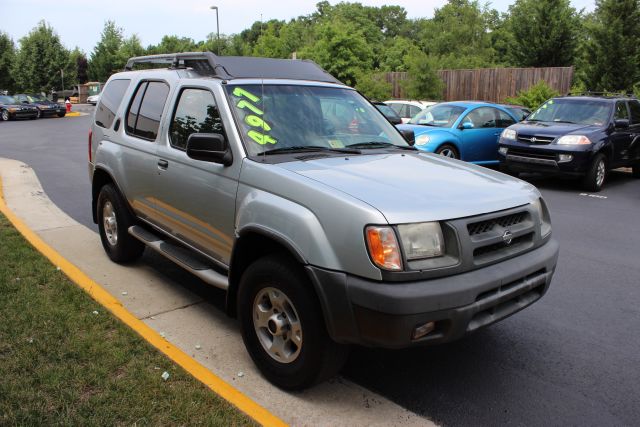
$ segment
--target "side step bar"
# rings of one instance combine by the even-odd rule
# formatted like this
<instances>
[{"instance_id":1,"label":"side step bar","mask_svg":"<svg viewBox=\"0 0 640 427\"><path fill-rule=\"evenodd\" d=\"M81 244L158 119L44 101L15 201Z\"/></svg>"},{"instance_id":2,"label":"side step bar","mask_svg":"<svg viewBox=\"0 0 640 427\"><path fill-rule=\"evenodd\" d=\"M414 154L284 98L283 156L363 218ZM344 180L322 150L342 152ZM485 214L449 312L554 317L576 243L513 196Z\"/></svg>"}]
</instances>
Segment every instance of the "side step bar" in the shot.
<instances>
[{"instance_id":1,"label":"side step bar","mask_svg":"<svg viewBox=\"0 0 640 427\"><path fill-rule=\"evenodd\" d=\"M229 288L228 277L212 269L210 265L199 256L182 247L164 240L163 238L147 230L140 226L135 225L130 227L128 231L132 236L139 240L144 244L188 271L208 284L224 290Z\"/></svg>"}]
</instances>

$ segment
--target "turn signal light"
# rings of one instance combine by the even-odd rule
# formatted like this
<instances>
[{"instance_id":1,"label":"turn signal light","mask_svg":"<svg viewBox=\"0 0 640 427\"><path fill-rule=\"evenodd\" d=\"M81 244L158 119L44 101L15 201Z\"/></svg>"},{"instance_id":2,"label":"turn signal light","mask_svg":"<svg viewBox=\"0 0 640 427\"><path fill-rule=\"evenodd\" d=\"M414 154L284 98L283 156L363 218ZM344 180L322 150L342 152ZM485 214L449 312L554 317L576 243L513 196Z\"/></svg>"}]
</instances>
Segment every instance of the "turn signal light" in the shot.
<instances>
[{"instance_id":1,"label":"turn signal light","mask_svg":"<svg viewBox=\"0 0 640 427\"><path fill-rule=\"evenodd\" d=\"M377 267L387 270L396 271L402 270L402 265L401 256L396 236L394 231L391 227L385 226L368 226L365 231L368 250L372 260Z\"/></svg>"}]
</instances>

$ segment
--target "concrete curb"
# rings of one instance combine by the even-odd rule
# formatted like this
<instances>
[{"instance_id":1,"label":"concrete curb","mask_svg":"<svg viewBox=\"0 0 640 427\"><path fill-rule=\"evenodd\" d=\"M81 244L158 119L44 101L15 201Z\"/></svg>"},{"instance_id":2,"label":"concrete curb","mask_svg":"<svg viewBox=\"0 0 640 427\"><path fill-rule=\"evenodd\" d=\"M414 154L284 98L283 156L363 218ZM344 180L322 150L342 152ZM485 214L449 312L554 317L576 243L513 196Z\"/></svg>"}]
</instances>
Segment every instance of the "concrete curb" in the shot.
<instances>
[{"instance_id":1,"label":"concrete curb","mask_svg":"<svg viewBox=\"0 0 640 427\"><path fill-rule=\"evenodd\" d=\"M276 388L262 378L245 351L236 323L206 301L170 280L161 272L142 262L132 266L122 266L112 263L104 254L97 234L73 220L53 204L43 191L32 169L17 161L0 159L0 178L4 183L6 210L24 235L49 248L48 256L73 279L78 274L86 275L85 284L91 289L100 289L111 306L121 306L126 318L122 320L130 326L134 324L146 331L142 336L170 357L161 346L170 346L189 360L184 363L202 367L194 376L259 422L268 425L277 425L283 421L292 425L371 426L417 426L434 425L430 421L402 408L382 397L346 380L339 378L300 393L288 393ZM225 395L201 379L198 375L217 379L231 390ZM238 400L234 402L228 395L235 393ZM113 295L121 295L117 301Z\"/></svg>"}]
</instances>

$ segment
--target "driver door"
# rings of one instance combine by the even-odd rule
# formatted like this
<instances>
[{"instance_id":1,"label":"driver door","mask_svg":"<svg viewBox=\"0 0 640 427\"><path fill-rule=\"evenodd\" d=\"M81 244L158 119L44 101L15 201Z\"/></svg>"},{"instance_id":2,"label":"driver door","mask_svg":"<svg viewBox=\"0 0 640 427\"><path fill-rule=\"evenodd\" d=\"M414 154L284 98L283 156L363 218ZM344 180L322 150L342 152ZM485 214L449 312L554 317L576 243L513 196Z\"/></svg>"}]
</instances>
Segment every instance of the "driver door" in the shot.
<instances>
[{"instance_id":1,"label":"driver door","mask_svg":"<svg viewBox=\"0 0 640 427\"><path fill-rule=\"evenodd\" d=\"M470 123L473 128L461 129L462 150L461 157L465 161L482 163L496 161L497 155L497 141L501 131L496 125L498 118L498 110L491 107L480 107L469 112L461 121L461 127L466 123Z\"/></svg>"}]
</instances>

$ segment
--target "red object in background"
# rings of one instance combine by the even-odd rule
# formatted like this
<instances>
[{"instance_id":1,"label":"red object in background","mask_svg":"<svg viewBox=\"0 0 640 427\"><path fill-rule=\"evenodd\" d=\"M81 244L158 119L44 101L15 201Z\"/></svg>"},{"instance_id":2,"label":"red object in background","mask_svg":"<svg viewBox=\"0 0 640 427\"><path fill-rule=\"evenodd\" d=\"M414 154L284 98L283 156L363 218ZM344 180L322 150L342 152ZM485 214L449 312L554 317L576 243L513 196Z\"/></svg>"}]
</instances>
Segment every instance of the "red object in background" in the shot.
<instances>
[{"instance_id":1,"label":"red object in background","mask_svg":"<svg viewBox=\"0 0 640 427\"><path fill-rule=\"evenodd\" d=\"M66 111L67 113L71 112L72 106L70 101L68 100L66 101L65 102L66 107Z\"/></svg>"}]
</instances>

